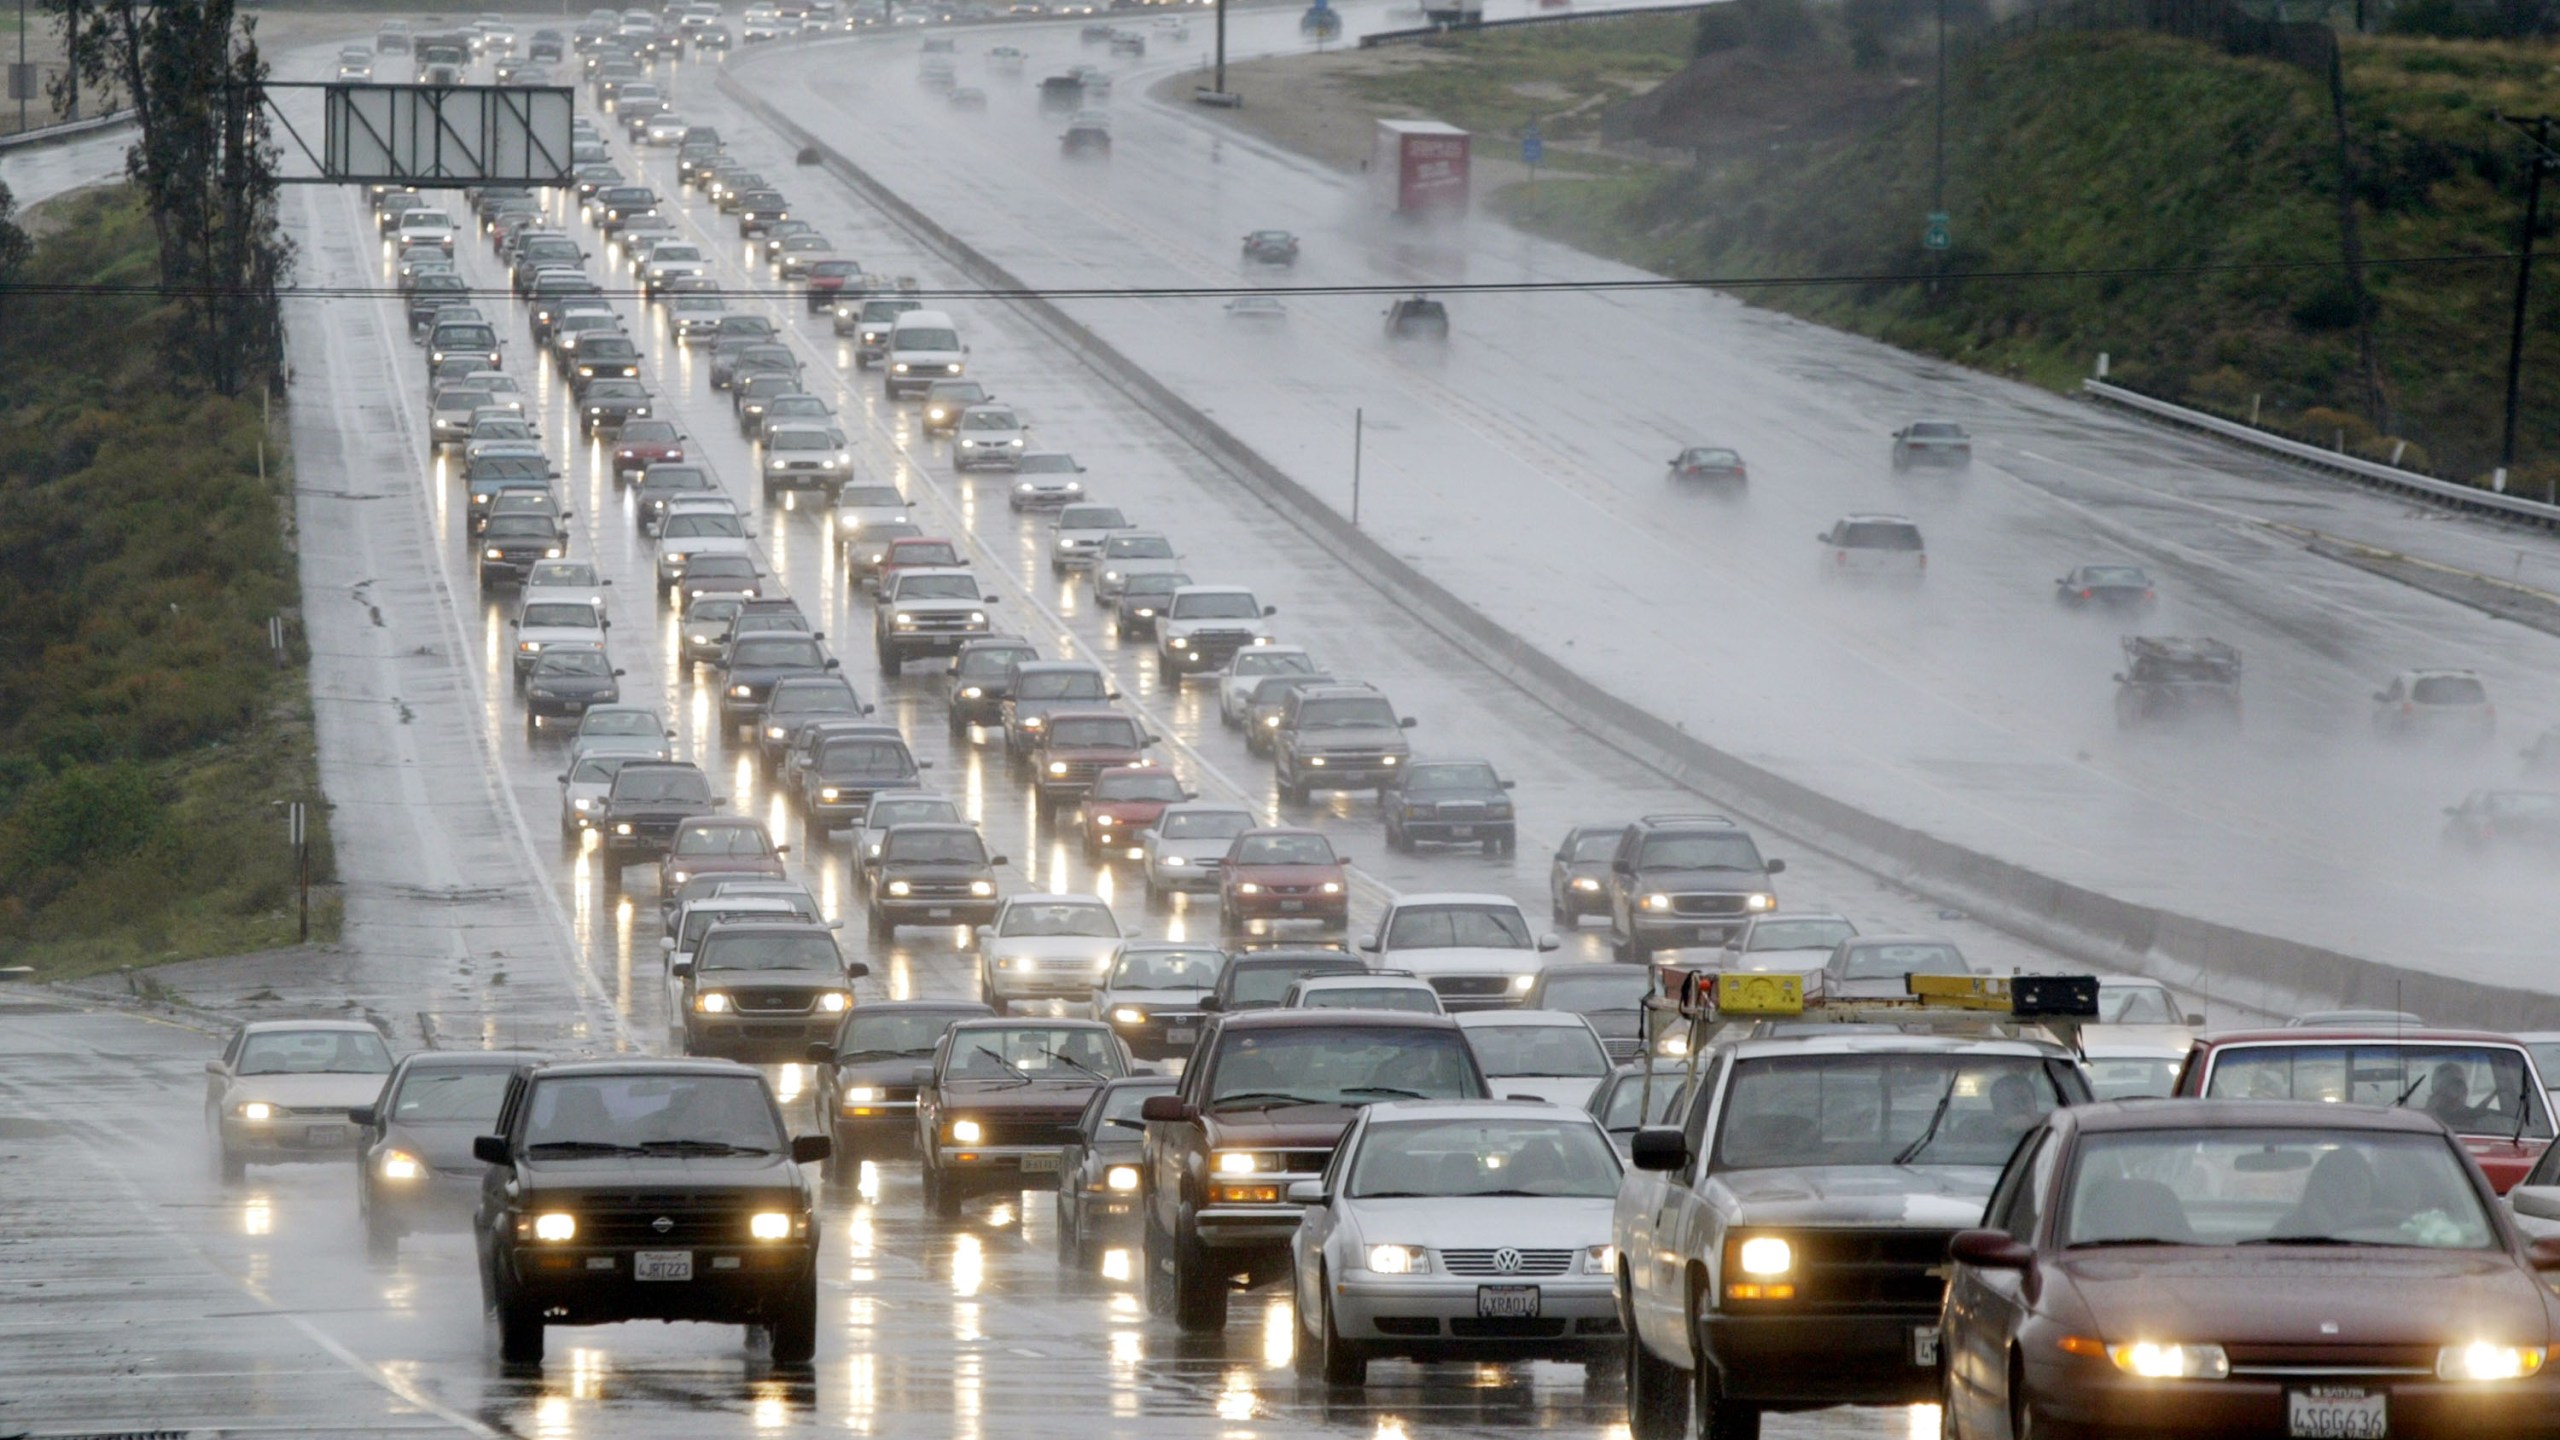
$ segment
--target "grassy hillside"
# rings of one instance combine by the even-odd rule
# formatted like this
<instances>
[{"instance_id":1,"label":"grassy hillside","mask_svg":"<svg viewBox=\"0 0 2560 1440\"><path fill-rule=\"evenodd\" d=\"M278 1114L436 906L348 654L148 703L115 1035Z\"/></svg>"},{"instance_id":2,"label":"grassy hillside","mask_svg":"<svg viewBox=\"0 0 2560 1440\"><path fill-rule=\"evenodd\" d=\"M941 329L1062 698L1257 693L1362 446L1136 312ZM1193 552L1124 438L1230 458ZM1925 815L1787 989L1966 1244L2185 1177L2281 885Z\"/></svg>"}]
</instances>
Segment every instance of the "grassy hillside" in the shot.
<instances>
[{"instance_id":1,"label":"grassy hillside","mask_svg":"<svg viewBox=\"0 0 2560 1440\"><path fill-rule=\"evenodd\" d=\"M50 975L270 947L294 940L293 875L279 800L317 797L306 682L299 665L279 670L268 647L268 619L299 609L285 526L285 460L271 440L260 478L261 403L180 393L161 366L167 316L149 302L125 296L16 297L0 308L0 958ZM68 196L23 277L34 282L133 283L154 277L151 231L130 193L119 189ZM313 805L316 867L326 875L326 820Z\"/></svg>"},{"instance_id":2,"label":"grassy hillside","mask_svg":"<svg viewBox=\"0 0 2560 1440\"><path fill-rule=\"evenodd\" d=\"M1954 220L1948 271L2073 271L2332 262L2339 256L2337 148L2326 85L2301 71L2154 34L2050 34L1959 64L1948 88L1947 208ZM2370 414L2358 359L2353 292L2338 272L2313 268L1917 285L1847 285L1746 291L1753 301L2057 388L2073 384L2107 351L2118 376L2156 391L2242 412L2260 397L2269 422L2383 451L2387 431L2448 472L2479 478L2495 460L2511 267L2503 263L2418 267L2376 263L2368 278L2385 406ZM1930 204L1932 116L1927 85L1906 82L1899 102L1874 107L1881 72L1799 50L1771 76L1745 51L1706 56L1698 66L1719 71L1682 123L1694 129L1699 162L1508 189L1493 206L1533 228L1670 274L1751 277L1905 274L1936 264L1919 240ZM2560 110L2560 68L2549 48L2388 38L2348 42L2346 67L2359 219L2372 260L2510 250L2521 206L2520 148L2489 112ZM2524 487L2560 479L2560 284L2542 286L2528 359ZM1842 126L1826 92L1832 85L1861 106L1861 123ZM1767 114L1770 92L1797 94L1797 116ZM1743 130L1752 144L1717 144Z\"/></svg>"}]
</instances>

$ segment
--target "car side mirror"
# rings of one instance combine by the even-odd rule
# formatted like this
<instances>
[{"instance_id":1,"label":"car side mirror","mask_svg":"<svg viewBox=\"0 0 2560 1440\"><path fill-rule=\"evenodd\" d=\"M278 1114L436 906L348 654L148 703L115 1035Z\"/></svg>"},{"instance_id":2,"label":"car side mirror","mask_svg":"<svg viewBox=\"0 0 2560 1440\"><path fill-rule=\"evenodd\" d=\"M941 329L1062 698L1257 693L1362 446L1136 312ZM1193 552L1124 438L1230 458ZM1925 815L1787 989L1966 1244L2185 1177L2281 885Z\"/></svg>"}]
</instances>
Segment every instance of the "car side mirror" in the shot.
<instances>
[{"instance_id":1,"label":"car side mirror","mask_svg":"<svg viewBox=\"0 0 2560 1440\"><path fill-rule=\"evenodd\" d=\"M2186 1025L2192 1027L2203 1027L2206 1023L2206 1017L2200 1012L2191 1012L2184 1015L2183 1020Z\"/></svg>"},{"instance_id":2,"label":"car side mirror","mask_svg":"<svg viewBox=\"0 0 2560 1440\"><path fill-rule=\"evenodd\" d=\"M2511 1207L2517 1214L2538 1219L2560 1221L2560 1185L2520 1185L2509 1191L2507 1198Z\"/></svg>"},{"instance_id":3,"label":"car side mirror","mask_svg":"<svg viewBox=\"0 0 2560 1440\"><path fill-rule=\"evenodd\" d=\"M1397 723L1399 728L1404 729L1416 728L1418 724L1417 717L1400 717Z\"/></svg>"},{"instance_id":4,"label":"car side mirror","mask_svg":"<svg viewBox=\"0 0 2560 1440\"><path fill-rule=\"evenodd\" d=\"M676 940L674 936L661 936L660 945L662 950L672 952L676 947Z\"/></svg>"},{"instance_id":5,"label":"car side mirror","mask_svg":"<svg viewBox=\"0 0 2560 1440\"><path fill-rule=\"evenodd\" d=\"M1121 693L1115 689L1106 691L1106 699L1116 701L1122 698Z\"/></svg>"},{"instance_id":6,"label":"car side mirror","mask_svg":"<svg viewBox=\"0 0 2560 1440\"><path fill-rule=\"evenodd\" d=\"M600 579L598 583L603 586L609 586L614 584L614 580L608 577Z\"/></svg>"},{"instance_id":7,"label":"car side mirror","mask_svg":"<svg viewBox=\"0 0 2560 1440\"><path fill-rule=\"evenodd\" d=\"M991 856L988 863L992 867L1002 867L1009 863L1008 857L1000 854Z\"/></svg>"},{"instance_id":8,"label":"car side mirror","mask_svg":"<svg viewBox=\"0 0 2560 1440\"><path fill-rule=\"evenodd\" d=\"M1499 782L1500 788L1506 790L1512 790L1516 788L1516 780L1505 779Z\"/></svg>"},{"instance_id":9,"label":"car side mirror","mask_svg":"<svg viewBox=\"0 0 2560 1440\"><path fill-rule=\"evenodd\" d=\"M1199 1002L1199 1009L1204 1013L1212 1013L1220 1011L1222 1007L1221 1003L1215 993L1203 995Z\"/></svg>"},{"instance_id":10,"label":"car side mirror","mask_svg":"<svg viewBox=\"0 0 2560 1440\"><path fill-rule=\"evenodd\" d=\"M1959 1231L1950 1242L1950 1255L1955 1261L1986 1270L2024 1271L2034 1266L2034 1249L2004 1231L1987 1229Z\"/></svg>"},{"instance_id":11,"label":"car side mirror","mask_svg":"<svg viewBox=\"0 0 2560 1440\"><path fill-rule=\"evenodd\" d=\"M990 595L983 597L981 603L990 605L999 603L1002 597Z\"/></svg>"},{"instance_id":12,"label":"car side mirror","mask_svg":"<svg viewBox=\"0 0 2560 1440\"><path fill-rule=\"evenodd\" d=\"M1668 1172L1683 1168L1689 1161L1689 1150L1685 1135L1678 1127L1652 1126L1637 1130L1630 1143L1629 1161L1637 1169L1655 1172Z\"/></svg>"},{"instance_id":13,"label":"car side mirror","mask_svg":"<svg viewBox=\"0 0 2560 1440\"><path fill-rule=\"evenodd\" d=\"M1764 862L1764 872L1772 876L1786 872L1786 862L1782 859L1771 859Z\"/></svg>"},{"instance_id":14,"label":"car side mirror","mask_svg":"<svg viewBox=\"0 0 2560 1440\"><path fill-rule=\"evenodd\" d=\"M1559 937L1553 934L1540 935L1536 949L1541 952L1551 952L1557 950L1560 946Z\"/></svg>"},{"instance_id":15,"label":"car side mirror","mask_svg":"<svg viewBox=\"0 0 2560 1440\"><path fill-rule=\"evenodd\" d=\"M521 621L514 619L507 620L508 629L516 629L520 628Z\"/></svg>"},{"instance_id":16,"label":"car side mirror","mask_svg":"<svg viewBox=\"0 0 2560 1440\"><path fill-rule=\"evenodd\" d=\"M1380 952L1381 944L1379 939L1373 936L1372 938L1359 942L1358 949L1365 953L1374 954Z\"/></svg>"},{"instance_id":17,"label":"car side mirror","mask_svg":"<svg viewBox=\"0 0 2560 1440\"><path fill-rule=\"evenodd\" d=\"M804 1061L814 1066L822 1066L833 1065L835 1058L834 1046L825 1042L812 1042L804 1053Z\"/></svg>"},{"instance_id":18,"label":"car side mirror","mask_svg":"<svg viewBox=\"0 0 2560 1440\"><path fill-rule=\"evenodd\" d=\"M1149 1096L1142 1101L1141 1118L1148 1123L1184 1123L1196 1118L1196 1109L1178 1095L1160 1094Z\"/></svg>"},{"instance_id":19,"label":"car side mirror","mask_svg":"<svg viewBox=\"0 0 2560 1440\"><path fill-rule=\"evenodd\" d=\"M2121 684L2127 683L2126 677L2123 673L2119 672L2112 675L2111 679L2114 683Z\"/></svg>"},{"instance_id":20,"label":"car side mirror","mask_svg":"<svg viewBox=\"0 0 2560 1440\"><path fill-rule=\"evenodd\" d=\"M825 663L823 668L830 671L837 670L840 666L840 661L831 657Z\"/></svg>"},{"instance_id":21,"label":"car side mirror","mask_svg":"<svg viewBox=\"0 0 2560 1440\"><path fill-rule=\"evenodd\" d=\"M1142 735L1142 746L1150 747L1161 743L1162 737L1149 733Z\"/></svg>"},{"instance_id":22,"label":"car side mirror","mask_svg":"<svg viewBox=\"0 0 2560 1440\"><path fill-rule=\"evenodd\" d=\"M1274 616L1278 613L1277 606L1265 605L1262 610L1263 616L1267 618Z\"/></svg>"},{"instance_id":23,"label":"car side mirror","mask_svg":"<svg viewBox=\"0 0 2560 1440\"><path fill-rule=\"evenodd\" d=\"M811 634L811 639L823 641L827 638L825 632L817 632L813 631Z\"/></svg>"},{"instance_id":24,"label":"car side mirror","mask_svg":"<svg viewBox=\"0 0 2560 1440\"><path fill-rule=\"evenodd\" d=\"M349 1108L347 1114L350 1122L361 1127L370 1128L377 1124L377 1108L369 1105Z\"/></svg>"},{"instance_id":25,"label":"car side mirror","mask_svg":"<svg viewBox=\"0 0 2560 1440\"><path fill-rule=\"evenodd\" d=\"M791 1158L795 1164L808 1164L822 1162L828 1159L833 1152L832 1138L825 1134L795 1135L791 1141Z\"/></svg>"},{"instance_id":26,"label":"car side mirror","mask_svg":"<svg viewBox=\"0 0 2560 1440\"><path fill-rule=\"evenodd\" d=\"M1330 1197L1319 1180L1294 1181L1288 1187L1286 1196L1288 1203L1304 1206L1317 1206L1329 1204Z\"/></svg>"},{"instance_id":27,"label":"car side mirror","mask_svg":"<svg viewBox=\"0 0 2560 1440\"><path fill-rule=\"evenodd\" d=\"M220 1077L227 1073L224 1064L220 1060L206 1061L205 1072L208 1076Z\"/></svg>"},{"instance_id":28,"label":"car side mirror","mask_svg":"<svg viewBox=\"0 0 2560 1440\"><path fill-rule=\"evenodd\" d=\"M562 772L555 777L558 783L564 785L569 784L569 776L566 772Z\"/></svg>"},{"instance_id":29,"label":"car side mirror","mask_svg":"<svg viewBox=\"0 0 2560 1440\"><path fill-rule=\"evenodd\" d=\"M927 1065L914 1067L910 1074L910 1084L919 1089L931 1088L934 1078L934 1067Z\"/></svg>"},{"instance_id":30,"label":"car side mirror","mask_svg":"<svg viewBox=\"0 0 2560 1440\"><path fill-rule=\"evenodd\" d=\"M474 1138L472 1145L472 1154L475 1160L492 1165L508 1165L511 1160L508 1144L504 1137L495 1135L482 1135Z\"/></svg>"},{"instance_id":31,"label":"car side mirror","mask_svg":"<svg viewBox=\"0 0 2560 1440\"><path fill-rule=\"evenodd\" d=\"M2387 692L2373 692L2372 699L2378 702L2387 701L2390 697Z\"/></svg>"},{"instance_id":32,"label":"car side mirror","mask_svg":"<svg viewBox=\"0 0 2560 1440\"><path fill-rule=\"evenodd\" d=\"M871 973L871 969L867 963L857 960L845 962L845 974L850 979L858 979L867 978Z\"/></svg>"},{"instance_id":33,"label":"car side mirror","mask_svg":"<svg viewBox=\"0 0 2560 1440\"><path fill-rule=\"evenodd\" d=\"M710 804L716 807L724 806L729 803L729 797L724 795L712 797Z\"/></svg>"}]
</instances>

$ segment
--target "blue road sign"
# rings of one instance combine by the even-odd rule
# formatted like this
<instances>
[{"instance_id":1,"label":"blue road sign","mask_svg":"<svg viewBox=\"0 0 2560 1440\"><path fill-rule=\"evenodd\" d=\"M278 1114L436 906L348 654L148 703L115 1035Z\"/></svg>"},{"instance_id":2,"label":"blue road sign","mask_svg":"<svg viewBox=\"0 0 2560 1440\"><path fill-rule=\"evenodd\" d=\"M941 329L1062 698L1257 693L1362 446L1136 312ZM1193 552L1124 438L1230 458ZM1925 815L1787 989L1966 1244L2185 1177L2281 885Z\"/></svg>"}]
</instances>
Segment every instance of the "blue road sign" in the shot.
<instances>
[{"instance_id":1,"label":"blue road sign","mask_svg":"<svg viewBox=\"0 0 2560 1440\"><path fill-rule=\"evenodd\" d=\"M1533 124L1527 129L1522 140L1522 159L1524 164L1531 167L1538 166L1543 160L1543 139L1537 127Z\"/></svg>"}]
</instances>

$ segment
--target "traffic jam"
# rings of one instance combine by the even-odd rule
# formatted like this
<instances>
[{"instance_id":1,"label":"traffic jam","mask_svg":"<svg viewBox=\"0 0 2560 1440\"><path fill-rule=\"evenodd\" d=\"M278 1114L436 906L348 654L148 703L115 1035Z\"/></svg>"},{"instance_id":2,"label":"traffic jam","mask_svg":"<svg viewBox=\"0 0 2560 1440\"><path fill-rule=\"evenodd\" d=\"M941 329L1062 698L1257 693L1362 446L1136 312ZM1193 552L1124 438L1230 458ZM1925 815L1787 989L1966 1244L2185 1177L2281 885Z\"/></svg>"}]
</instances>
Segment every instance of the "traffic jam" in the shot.
<instances>
[{"instance_id":1,"label":"traffic jam","mask_svg":"<svg viewBox=\"0 0 2560 1440\"><path fill-rule=\"evenodd\" d=\"M857 18L685 2L538 29L393 27L403 49L510 83L578 87L575 189L374 190L350 203L375 230L437 522L508 724L495 737L583 933L620 936L638 1021L619 1045L399 1049L365 1021L263 1019L239 1028L207 1070L208 1137L226 1185L286 1164L354 1165L349 1221L381 1267L467 1234L495 1366L527 1374L615 1344L630 1320L743 1326L750 1366L826 1374L845 1360L843 1244L893 1209L928 1235L1040 1235L1060 1276L1109 1281L1167 1346L1225 1337L1293 1373L1278 1389L1324 1405L1378 1386L1428 1398L1579 1367L1589 1431L1742 1440L1829 1415L1860 1435L2389 1437L2560 1435L2560 1160L2542 1064L2560 1062L2560 1037L2449 1029L2397 1009L2346 1009L2233 1028L2152 977L1968 956L1969 937L1861 923L1754 829L1670 785L1621 816L1534 814L1537 757L1449 748L1349 633L1294 623L1277 554L1238 566L1078 452L1071 414L972 344L995 300L947 299L820 228L821 168L752 169L736 132L685 118L705 56ZM2126 725L2208 707L2239 661L2202 644L2127 640ZM1836 564L1899 563L1898 520L1840 521ZM1939 464L1962 431L1915 424L1894 464ZM952 30L920 28L921 80L950 90ZM1673 464L1701 483L1741 476L1739 455L1703 446ZM2138 572L2068 576L2060 602L2103 604ZM1106 39L1187 24L1144 9L1098 20ZM1299 237L1257 230L1250 263L1294 264ZM1437 1428L1427 1405L1377 1435Z\"/></svg>"}]
</instances>

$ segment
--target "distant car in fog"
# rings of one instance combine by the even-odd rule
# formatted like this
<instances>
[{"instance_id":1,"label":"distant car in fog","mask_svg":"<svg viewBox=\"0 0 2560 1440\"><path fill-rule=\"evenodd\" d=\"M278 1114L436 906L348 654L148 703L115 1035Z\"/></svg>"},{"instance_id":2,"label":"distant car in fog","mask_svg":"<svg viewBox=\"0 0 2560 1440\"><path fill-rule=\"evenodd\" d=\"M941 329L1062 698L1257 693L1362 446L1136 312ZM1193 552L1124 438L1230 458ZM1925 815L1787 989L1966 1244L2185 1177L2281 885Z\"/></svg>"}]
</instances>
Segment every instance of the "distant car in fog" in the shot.
<instances>
[{"instance_id":1,"label":"distant car in fog","mask_svg":"<svg viewBox=\"0 0 2560 1440\"><path fill-rule=\"evenodd\" d=\"M1925 543L1917 525L1902 516L1871 514L1845 516L1815 538L1824 547L1820 572L1827 579L1897 581L1916 583L1925 576L1927 563Z\"/></svg>"},{"instance_id":2,"label":"distant car in fog","mask_svg":"<svg viewBox=\"0 0 2560 1440\"><path fill-rule=\"evenodd\" d=\"M2484 789L2471 792L2459 805L2446 808L2445 844L2476 852L2498 849L2544 849L2560 847L2560 795L2545 791Z\"/></svg>"},{"instance_id":3,"label":"distant car in fog","mask_svg":"<svg viewBox=\"0 0 2560 1440\"><path fill-rule=\"evenodd\" d=\"M1299 254L1299 239L1287 230L1264 229L1251 232L1243 238L1242 257L1249 262L1287 266L1294 266Z\"/></svg>"},{"instance_id":4,"label":"distant car in fog","mask_svg":"<svg viewBox=\"0 0 2560 1440\"><path fill-rule=\"evenodd\" d=\"M2242 660L2237 649L2209 637L2123 636L2126 668L2115 675L2117 720L2120 729L2209 721L2236 728L2243 715L2241 688Z\"/></svg>"},{"instance_id":5,"label":"distant car in fog","mask_svg":"<svg viewBox=\"0 0 2560 1440\"><path fill-rule=\"evenodd\" d=\"M1228 320L1262 324L1281 323L1287 320L1288 312L1284 303L1276 297L1259 295L1238 296L1228 302L1224 308Z\"/></svg>"},{"instance_id":6,"label":"distant car in fog","mask_svg":"<svg viewBox=\"0 0 2560 1440\"><path fill-rule=\"evenodd\" d=\"M987 107L987 95L983 89L971 86L953 88L947 97L950 109L966 111L984 111Z\"/></svg>"},{"instance_id":7,"label":"distant car in fog","mask_svg":"<svg viewBox=\"0 0 2560 1440\"><path fill-rule=\"evenodd\" d=\"M1385 313L1385 332L1389 339L1423 339L1445 341L1449 334L1449 322L1445 305L1420 294L1392 302Z\"/></svg>"},{"instance_id":8,"label":"distant car in fog","mask_svg":"<svg viewBox=\"0 0 2560 1440\"><path fill-rule=\"evenodd\" d=\"M2056 581L2056 601L2067 609L2098 608L2112 610L2146 610L2157 604L2156 590L2148 574L2138 566L2101 564L2077 566Z\"/></svg>"},{"instance_id":9,"label":"distant car in fog","mask_svg":"<svg viewBox=\"0 0 2560 1440\"><path fill-rule=\"evenodd\" d=\"M1721 482L1740 484L1748 481L1747 467L1738 452L1729 448L1714 446L1690 446L1669 461L1670 474L1673 479Z\"/></svg>"},{"instance_id":10,"label":"distant car in fog","mask_svg":"<svg viewBox=\"0 0 2560 1440\"><path fill-rule=\"evenodd\" d=\"M2388 740L2421 740L2476 744L2493 740L2496 728L2495 708L2479 676L2470 670L2431 669L2405 671L2394 677L2387 687L2374 693L2373 730L2377 738Z\"/></svg>"},{"instance_id":11,"label":"distant car in fog","mask_svg":"<svg viewBox=\"0 0 2560 1440\"><path fill-rule=\"evenodd\" d=\"M1078 115L1061 137L1061 153L1068 158L1109 155L1112 143L1107 123L1097 116Z\"/></svg>"},{"instance_id":12,"label":"distant car in fog","mask_svg":"<svg viewBox=\"0 0 2560 1440\"><path fill-rule=\"evenodd\" d=\"M1962 425L1951 421L1924 420L1912 422L1893 434L1892 464L1896 472L1921 467L1961 468L1969 466L1971 458L1970 437Z\"/></svg>"}]
</instances>

